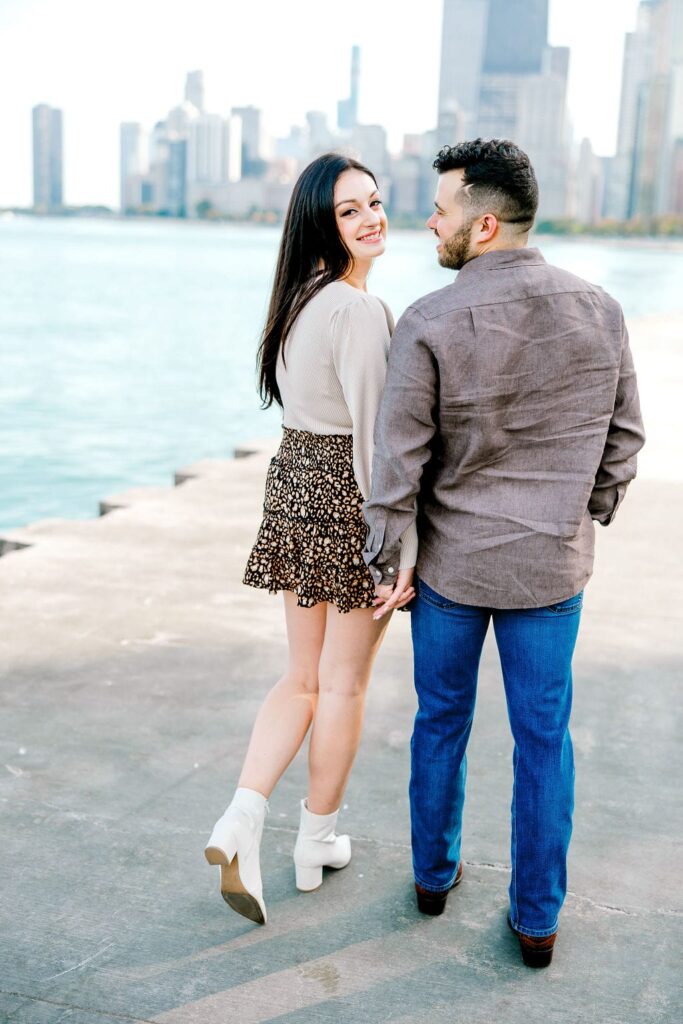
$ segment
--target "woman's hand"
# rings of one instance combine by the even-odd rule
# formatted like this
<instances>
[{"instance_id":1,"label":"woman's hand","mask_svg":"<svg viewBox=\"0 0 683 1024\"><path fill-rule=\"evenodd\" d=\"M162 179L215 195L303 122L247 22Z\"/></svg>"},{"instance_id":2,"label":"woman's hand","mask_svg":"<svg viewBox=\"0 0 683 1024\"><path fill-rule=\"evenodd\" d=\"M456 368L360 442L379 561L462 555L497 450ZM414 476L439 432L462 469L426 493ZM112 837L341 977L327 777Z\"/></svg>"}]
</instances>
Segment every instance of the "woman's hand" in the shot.
<instances>
[{"instance_id":1,"label":"woman's hand","mask_svg":"<svg viewBox=\"0 0 683 1024\"><path fill-rule=\"evenodd\" d=\"M414 568L400 570L394 584L379 585L375 587L376 597L374 603L375 608L373 619L378 620L388 613L409 603L415 596L415 591L413 586Z\"/></svg>"}]
</instances>

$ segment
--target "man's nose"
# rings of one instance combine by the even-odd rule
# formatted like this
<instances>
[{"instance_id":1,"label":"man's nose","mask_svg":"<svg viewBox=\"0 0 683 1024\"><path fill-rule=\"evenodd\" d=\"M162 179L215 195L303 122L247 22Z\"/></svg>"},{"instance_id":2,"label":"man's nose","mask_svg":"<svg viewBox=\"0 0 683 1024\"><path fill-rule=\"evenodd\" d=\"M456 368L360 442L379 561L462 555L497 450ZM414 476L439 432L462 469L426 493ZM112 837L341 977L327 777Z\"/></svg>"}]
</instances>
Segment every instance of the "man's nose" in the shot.
<instances>
[{"instance_id":1,"label":"man's nose","mask_svg":"<svg viewBox=\"0 0 683 1024\"><path fill-rule=\"evenodd\" d=\"M436 222L437 218L434 212L430 217L426 223L426 227L431 230L435 230L436 226Z\"/></svg>"}]
</instances>

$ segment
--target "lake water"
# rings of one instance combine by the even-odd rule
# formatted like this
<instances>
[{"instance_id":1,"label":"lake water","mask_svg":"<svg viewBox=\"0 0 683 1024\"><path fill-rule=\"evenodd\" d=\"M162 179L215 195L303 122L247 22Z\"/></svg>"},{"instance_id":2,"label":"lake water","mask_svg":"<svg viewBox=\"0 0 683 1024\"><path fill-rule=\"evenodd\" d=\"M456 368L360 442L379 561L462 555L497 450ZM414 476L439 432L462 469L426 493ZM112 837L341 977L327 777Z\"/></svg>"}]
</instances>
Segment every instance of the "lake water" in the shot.
<instances>
[{"instance_id":1,"label":"lake water","mask_svg":"<svg viewBox=\"0 0 683 1024\"><path fill-rule=\"evenodd\" d=\"M191 223L13 218L0 220L0 530L48 517L88 517L96 514L99 499L132 486L170 484L174 470L202 458L231 456L234 445L251 437L273 435L280 429L277 411L261 412L255 389L255 351L265 311L279 234L276 228ZM603 286L623 304L627 316L682 310L683 247L543 239L539 243L547 259ZM397 316L417 296L446 285L452 276L435 263L433 238L427 231L390 233L388 250L374 268L369 288L388 301Z\"/></svg>"}]
</instances>

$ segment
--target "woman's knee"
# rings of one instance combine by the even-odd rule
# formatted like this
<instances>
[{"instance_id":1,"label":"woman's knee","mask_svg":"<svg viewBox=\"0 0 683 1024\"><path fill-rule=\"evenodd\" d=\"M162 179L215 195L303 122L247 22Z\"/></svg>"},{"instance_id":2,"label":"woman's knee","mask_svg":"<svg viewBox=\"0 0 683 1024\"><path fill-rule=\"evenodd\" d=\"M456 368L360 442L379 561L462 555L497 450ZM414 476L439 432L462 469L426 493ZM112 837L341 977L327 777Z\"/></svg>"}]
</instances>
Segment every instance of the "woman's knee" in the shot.
<instances>
[{"instance_id":1,"label":"woman's knee","mask_svg":"<svg viewBox=\"0 0 683 1024\"><path fill-rule=\"evenodd\" d=\"M332 695L349 698L358 698L364 696L368 683L368 674L359 672L348 673L329 671L321 671L319 675L319 695Z\"/></svg>"},{"instance_id":2,"label":"woman's knee","mask_svg":"<svg viewBox=\"0 0 683 1024\"><path fill-rule=\"evenodd\" d=\"M307 696L317 696L319 689L319 681L317 668L299 667L290 667L283 679L288 688Z\"/></svg>"}]
</instances>

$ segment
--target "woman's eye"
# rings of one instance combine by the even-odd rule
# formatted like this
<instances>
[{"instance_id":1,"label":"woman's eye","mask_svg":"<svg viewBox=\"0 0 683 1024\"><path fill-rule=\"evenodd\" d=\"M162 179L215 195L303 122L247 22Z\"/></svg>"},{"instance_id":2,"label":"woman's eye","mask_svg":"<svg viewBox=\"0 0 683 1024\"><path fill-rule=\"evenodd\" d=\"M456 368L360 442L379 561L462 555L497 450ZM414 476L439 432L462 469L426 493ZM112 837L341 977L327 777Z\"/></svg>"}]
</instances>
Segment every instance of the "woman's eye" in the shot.
<instances>
[{"instance_id":1,"label":"woman's eye","mask_svg":"<svg viewBox=\"0 0 683 1024\"><path fill-rule=\"evenodd\" d=\"M356 210L351 208L352 209L348 209L341 214L342 217L346 217L350 214L357 212Z\"/></svg>"},{"instance_id":2,"label":"woman's eye","mask_svg":"<svg viewBox=\"0 0 683 1024\"><path fill-rule=\"evenodd\" d=\"M382 200L380 199L375 199L371 204L371 206L381 206L382 204Z\"/></svg>"}]
</instances>

